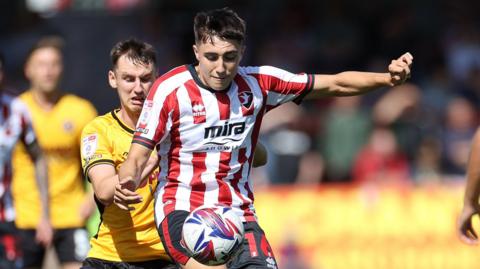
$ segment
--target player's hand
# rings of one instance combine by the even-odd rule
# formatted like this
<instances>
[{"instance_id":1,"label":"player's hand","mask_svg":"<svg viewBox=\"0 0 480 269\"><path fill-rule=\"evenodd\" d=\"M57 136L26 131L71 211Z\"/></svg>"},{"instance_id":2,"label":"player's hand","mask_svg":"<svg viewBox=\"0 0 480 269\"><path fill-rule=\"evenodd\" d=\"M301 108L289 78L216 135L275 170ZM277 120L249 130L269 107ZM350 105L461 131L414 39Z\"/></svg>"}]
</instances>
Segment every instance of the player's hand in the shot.
<instances>
[{"instance_id":1,"label":"player's hand","mask_svg":"<svg viewBox=\"0 0 480 269\"><path fill-rule=\"evenodd\" d=\"M51 224L48 218L44 217L43 216L40 220L39 224L37 225L36 230L35 241L40 244L46 247L47 247L51 244L53 237L53 229Z\"/></svg>"},{"instance_id":2,"label":"player's hand","mask_svg":"<svg viewBox=\"0 0 480 269\"><path fill-rule=\"evenodd\" d=\"M390 82L391 86L395 86L404 83L411 75L411 66L413 62L413 56L409 53L407 52L401 56L397 59L392 60L391 64L388 66L388 70L390 74Z\"/></svg>"},{"instance_id":3,"label":"player's hand","mask_svg":"<svg viewBox=\"0 0 480 269\"><path fill-rule=\"evenodd\" d=\"M115 187L114 199L114 203L121 209L126 210L130 210L128 211L135 209L130 205L139 203L143 201L143 198L135 192L137 187L133 178L126 178L121 180Z\"/></svg>"},{"instance_id":4,"label":"player's hand","mask_svg":"<svg viewBox=\"0 0 480 269\"><path fill-rule=\"evenodd\" d=\"M463 208L461 213L459 216L457 224L458 235L461 240L462 241L467 244L477 244L478 242L478 237L473 227L472 222L472 217L480 212L479 207L478 205L476 209L474 206L468 206L468 205Z\"/></svg>"}]
</instances>

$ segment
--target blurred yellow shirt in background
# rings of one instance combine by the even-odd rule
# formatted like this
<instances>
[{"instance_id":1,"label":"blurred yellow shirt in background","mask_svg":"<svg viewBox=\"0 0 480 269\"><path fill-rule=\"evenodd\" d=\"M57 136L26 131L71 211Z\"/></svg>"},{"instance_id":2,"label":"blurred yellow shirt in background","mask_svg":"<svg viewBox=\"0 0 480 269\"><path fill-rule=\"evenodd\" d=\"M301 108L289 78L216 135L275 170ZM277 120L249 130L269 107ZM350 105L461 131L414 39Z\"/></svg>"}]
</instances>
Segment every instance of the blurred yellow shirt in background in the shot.
<instances>
[{"instance_id":1,"label":"blurred yellow shirt in background","mask_svg":"<svg viewBox=\"0 0 480 269\"><path fill-rule=\"evenodd\" d=\"M25 102L31 114L34 130L37 135L38 141L47 159L49 176L49 191L51 222L54 228L68 228L81 227L85 225L85 220L80 217L80 208L86 197L85 185L81 172L80 148L78 143L83 127L96 116L97 112L91 103L86 100L71 94L66 94L62 96L51 110L47 111L40 107L34 99L32 92L28 91L19 96L21 100ZM34 165L24 146L19 142L14 152L13 163L13 181L12 186L16 217L16 226L23 229L35 229L40 218L41 206L34 171Z\"/></svg>"}]
</instances>

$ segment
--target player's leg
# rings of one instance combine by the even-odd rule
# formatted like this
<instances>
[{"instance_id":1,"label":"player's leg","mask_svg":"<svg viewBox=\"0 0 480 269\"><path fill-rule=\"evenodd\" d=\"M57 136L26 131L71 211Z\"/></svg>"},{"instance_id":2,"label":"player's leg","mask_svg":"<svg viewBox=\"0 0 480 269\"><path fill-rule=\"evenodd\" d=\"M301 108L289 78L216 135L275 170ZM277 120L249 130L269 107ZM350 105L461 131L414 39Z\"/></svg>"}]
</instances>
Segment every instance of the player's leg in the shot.
<instances>
[{"instance_id":1,"label":"player's leg","mask_svg":"<svg viewBox=\"0 0 480 269\"><path fill-rule=\"evenodd\" d=\"M23 269L40 269L42 266L45 254L45 247L35 241L36 230L32 229L19 229L18 232L20 240L20 248L22 253L23 261Z\"/></svg>"},{"instance_id":2,"label":"player's leg","mask_svg":"<svg viewBox=\"0 0 480 269\"><path fill-rule=\"evenodd\" d=\"M277 263L270 245L267 240L264 232L256 222L248 222L244 223L245 235L243 242L236 254L233 256L231 261L227 263L229 269L277 269Z\"/></svg>"},{"instance_id":3,"label":"player's leg","mask_svg":"<svg viewBox=\"0 0 480 269\"><path fill-rule=\"evenodd\" d=\"M89 241L88 232L83 228L73 228L69 229L60 229L56 230L56 237L54 243L55 250L57 254L60 263L63 269L77 269L81 266L81 262L85 259L88 253L89 247Z\"/></svg>"},{"instance_id":4,"label":"player's leg","mask_svg":"<svg viewBox=\"0 0 480 269\"><path fill-rule=\"evenodd\" d=\"M201 264L190 257L188 253L182 245L181 246L182 230L183 224L189 213L188 211L173 211L172 213L168 214L158 226L158 231L165 249L172 259L175 262L183 269L224 269L228 268L224 265L216 266L208 266Z\"/></svg>"}]
</instances>

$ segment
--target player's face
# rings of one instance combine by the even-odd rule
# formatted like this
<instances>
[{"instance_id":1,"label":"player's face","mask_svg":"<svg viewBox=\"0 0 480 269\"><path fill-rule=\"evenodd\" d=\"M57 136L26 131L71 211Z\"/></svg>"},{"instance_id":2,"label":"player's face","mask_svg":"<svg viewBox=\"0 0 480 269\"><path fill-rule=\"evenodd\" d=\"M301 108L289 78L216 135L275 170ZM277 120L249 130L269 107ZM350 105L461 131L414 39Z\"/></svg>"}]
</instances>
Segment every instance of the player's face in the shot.
<instances>
[{"instance_id":1,"label":"player's face","mask_svg":"<svg viewBox=\"0 0 480 269\"><path fill-rule=\"evenodd\" d=\"M155 71L153 63L146 65L134 62L124 54L118 60L116 68L109 71L109 82L112 88L117 89L121 104L121 108L126 110L127 112L131 112L139 115L142 109L147 94L155 79Z\"/></svg>"},{"instance_id":2,"label":"player's face","mask_svg":"<svg viewBox=\"0 0 480 269\"><path fill-rule=\"evenodd\" d=\"M48 94L58 89L58 88L63 70L62 55L57 49L49 47L44 47L36 50L32 53L25 66L25 74L31 85L32 89Z\"/></svg>"},{"instance_id":3,"label":"player's face","mask_svg":"<svg viewBox=\"0 0 480 269\"><path fill-rule=\"evenodd\" d=\"M208 41L199 43L193 46L195 56L199 63L196 70L202 82L207 86L218 91L226 89L230 84L237 73L238 66L243 54L244 47L236 41L230 40L225 40L214 36Z\"/></svg>"}]
</instances>

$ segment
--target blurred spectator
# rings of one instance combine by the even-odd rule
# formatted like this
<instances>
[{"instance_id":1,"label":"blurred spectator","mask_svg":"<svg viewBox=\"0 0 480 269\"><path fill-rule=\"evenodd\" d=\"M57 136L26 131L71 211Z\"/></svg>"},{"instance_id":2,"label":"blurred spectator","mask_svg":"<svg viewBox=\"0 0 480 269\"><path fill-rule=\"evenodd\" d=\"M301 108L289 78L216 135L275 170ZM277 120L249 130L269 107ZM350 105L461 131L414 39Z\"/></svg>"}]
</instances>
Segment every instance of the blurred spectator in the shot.
<instances>
[{"instance_id":1,"label":"blurred spectator","mask_svg":"<svg viewBox=\"0 0 480 269\"><path fill-rule=\"evenodd\" d=\"M419 84L421 89L421 96L422 120L418 122L422 125L422 135L429 136L438 136L444 119L438 115L442 115L448 103L455 95L454 89L455 85L452 80L450 75L446 67L442 61L438 62L432 63L429 69L428 75L422 78L422 80Z\"/></svg>"},{"instance_id":2,"label":"blurred spectator","mask_svg":"<svg viewBox=\"0 0 480 269\"><path fill-rule=\"evenodd\" d=\"M362 97L358 96L349 97L335 98L333 103L327 110L324 118L321 119L323 124L323 131L320 131L317 140L318 147L325 159L326 179L327 182L345 182L351 180L351 172L353 163L356 155L367 140L371 127L370 113L361 106Z\"/></svg>"},{"instance_id":3,"label":"blurred spectator","mask_svg":"<svg viewBox=\"0 0 480 269\"><path fill-rule=\"evenodd\" d=\"M298 184L303 184L307 185L312 184L317 184L324 181L325 167L324 161L322 155L315 151L309 151L302 155L299 161L298 171L297 176L295 182Z\"/></svg>"},{"instance_id":4,"label":"blurred spectator","mask_svg":"<svg viewBox=\"0 0 480 269\"><path fill-rule=\"evenodd\" d=\"M460 176L463 178L465 171L468 158L468 154L470 149L470 144L478 124L477 115L475 108L470 101L462 97L456 97L449 102L446 108L445 115L445 124L440 138L442 145L442 172L454 176Z\"/></svg>"},{"instance_id":5,"label":"blurred spectator","mask_svg":"<svg viewBox=\"0 0 480 269\"><path fill-rule=\"evenodd\" d=\"M480 32L473 22L468 22L469 18L466 17L462 18L458 18L458 21L454 23L446 36L445 45L445 52L449 71L455 80L460 82L467 80L471 70L476 68L480 68Z\"/></svg>"},{"instance_id":6,"label":"blurred spectator","mask_svg":"<svg viewBox=\"0 0 480 269\"><path fill-rule=\"evenodd\" d=\"M267 149L269 158L268 162L266 166L268 179L273 184L279 184L294 183L297 177L299 163L303 154L310 150L311 146L311 139L307 134L298 128L298 123L302 121L302 117L304 114L303 108L293 103L287 103L273 110L269 111L264 118L261 128L262 141Z\"/></svg>"},{"instance_id":7,"label":"blurred spectator","mask_svg":"<svg viewBox=\"0 0 480 269\"><path fill-rule=\"evenodd\" d=\"M393 183L403 183L408 182L410 177L409 170L409 165L406 156L400 151L394 134L390 129L383 127L377 127L373 129L368 142L358 155L355 162L353 170L353 179L355 183L365 184L366 183L386 184Z\"/></svg>"},{"instance_id":8,"label":"blurred spectator","mask_svg":"<svg viewBox=\"0 0 480 269\"><path fill-rule=\"evenodd\" d=\"M372 116L375 123L380 126L386 126L392 130L396 137L395 139L400 151L407 157L408 161L414 160L418 146L421 140L421 123L424 115L420 109L421 93L419 87L411 83L405 83L407 84L400 85L386 92L377 102L374 106Z\"/></svg>"},{"instance_id":9,"label":"blurred spectator","mask_svg":"<svg viewBox=\"0 0 480 269\"><path fill-rule=\"evenodd\" d=\"M420 184L437 183L441 183L442 178L441 171L441 147L440 142L437 138L433 137L427 137L421 142L417 152L417 156L413 164L413 178L415 182Z\"/></svg>"},{"instance_id":10,"label":"blurred spectator","mask_svg":"<svg viewBox=\"0 0 480 269\"><path fill-rule=\"evenodd\" d=\"M60 90L60 82L63 70L63 56L62 52L63 40L57 37L47 37L38 41L31 49L26 58L25 67L25 75L30 83L29 89L19 97L27 106L31 113L33 128L37 134L39 144L46 156L50 178L49 193L51 214L51 221L54 231L52 244L64 269L71 268L79 268L81 260L85 258L89 248L87 232L84 228L85 222L95 207L92 195L86 193L81 171L81 167L79 143L80 135L84 125L96 116L96 111L88 101ZM38 268L42 265L46 248L35 240L35 229L40 219L39 198L38 193L33 187L35 182L32 163L23 146L19 145L15 151L13 161L14 176L13 185L13 191L15 210L17 214L15 222L20 231L22 251L24 255L24 266L28 268Z\"/></svg>"}]
</instances>

